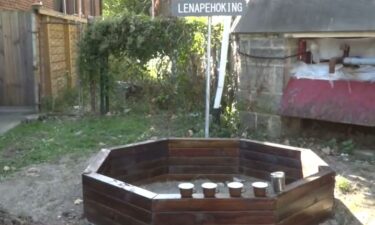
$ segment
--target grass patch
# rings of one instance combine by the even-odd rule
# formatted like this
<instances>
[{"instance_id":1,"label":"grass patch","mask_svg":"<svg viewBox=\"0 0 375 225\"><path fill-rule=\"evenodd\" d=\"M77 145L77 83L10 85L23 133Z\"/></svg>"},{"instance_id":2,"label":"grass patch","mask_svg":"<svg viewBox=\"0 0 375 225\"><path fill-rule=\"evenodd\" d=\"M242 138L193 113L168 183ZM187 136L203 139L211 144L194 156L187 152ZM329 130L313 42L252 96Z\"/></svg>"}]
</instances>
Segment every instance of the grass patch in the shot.
<instances>
[{"instance_id":1,"label":"grass patch","mask_svg":"<svg viewBox=\"0 0 375 225\"><path fill-rule=\"evenodd\" d=\"M44 162L58 159L63 156L69 154L80 156L88 153L95 152L104 147L129 143L148 137L147 133L150 126L150 119L140 115L134 114L125 116L97 117L85 117L81 118L63 117L50 118L44 121L38 121L21 125L0 137L0 173L10 173L12 170L32 164ZM8 167L8 171L4 171L4 167Z\"/></svg>"},{"instance_id":2,"label":"grass patch","mask_svg":"<svg viewBox=\"0 0 375 225\"><path fill-rule=\"evenodd\" d=\"M6 176L19 169L29 165L58 160L66 155L82 156L97 152L101 148L125 144L145 140L152 138L173 137L185 137L189 136L198 137L203 137L204 122L202 114L198 113L190 113L176 114L169 112L158 112L154 115L134 112L124 115L110 116L62 117L50 117L43 121L38 121L22 124L10 131L0 137L0 176Z\"/></svg>"}]
</instances>

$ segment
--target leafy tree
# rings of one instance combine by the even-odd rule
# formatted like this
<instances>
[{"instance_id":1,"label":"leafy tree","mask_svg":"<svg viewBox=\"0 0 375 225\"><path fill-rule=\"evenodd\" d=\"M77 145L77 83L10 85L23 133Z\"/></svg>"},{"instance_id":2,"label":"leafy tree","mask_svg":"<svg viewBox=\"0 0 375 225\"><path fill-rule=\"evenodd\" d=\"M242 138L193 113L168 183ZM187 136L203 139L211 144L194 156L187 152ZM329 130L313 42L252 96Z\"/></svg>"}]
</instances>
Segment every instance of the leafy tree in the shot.
<instances>
[{"instance_id":1,"label":"leafy tree","mask_svg":"<svg viewBox=\"0 0 375 225\"><path fill-rule=\"evenodd\" d=\"M115 16L120 15L125 11L132 12L136 14L149 14L149 13L151 6L151 0L105 0L104 2L103 0L104 8L103 13L105 17L111 17Z\"/></svg>"}]
</instances>

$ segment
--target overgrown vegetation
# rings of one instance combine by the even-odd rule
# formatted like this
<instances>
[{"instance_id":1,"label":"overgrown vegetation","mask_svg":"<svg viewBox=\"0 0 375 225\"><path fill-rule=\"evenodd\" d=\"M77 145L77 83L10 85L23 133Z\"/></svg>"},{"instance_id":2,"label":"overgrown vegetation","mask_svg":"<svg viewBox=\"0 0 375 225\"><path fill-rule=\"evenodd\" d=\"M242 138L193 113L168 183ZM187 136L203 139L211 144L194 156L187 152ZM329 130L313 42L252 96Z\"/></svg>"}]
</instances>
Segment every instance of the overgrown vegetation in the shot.
<instances>
[{"instance_id":1,"label":"overgrown vegetation","mask_svg":"<svg viewBox=\"0 0 375 225\"><path fill-rule=\"evenodd\" d=\"M109 110L111 94L110 93L120 76L128 78L126 82L130 80L140 80L155 81L162 92L159 96L159 102L167 102L170 95L174 95L181 83L187 82L191 84L184 86L190 86L195 84L193 79L187 76L194 76L194 71L188 71L191 67L187 66L198 52L194 47L195 33L201 30L203 24L196 22L189 23L184 20L176 19L157 19L151 20L150 17L127 12L124 12L121 16L94 22L87 30L80 43L79 65L81 76L84 86L89 87L90 91L92 108L95 110L97 87L99 84L101 109L101 113L107 113ZM157 71L150 71L150 64L151 60L157 60L154 67ZM120 65L122 74L116 74L113 72L118 72ZM167 89L169 93L163 93L163 88ZM182 90L178 93L190 93Z\"/></svg>"}]
</instances>

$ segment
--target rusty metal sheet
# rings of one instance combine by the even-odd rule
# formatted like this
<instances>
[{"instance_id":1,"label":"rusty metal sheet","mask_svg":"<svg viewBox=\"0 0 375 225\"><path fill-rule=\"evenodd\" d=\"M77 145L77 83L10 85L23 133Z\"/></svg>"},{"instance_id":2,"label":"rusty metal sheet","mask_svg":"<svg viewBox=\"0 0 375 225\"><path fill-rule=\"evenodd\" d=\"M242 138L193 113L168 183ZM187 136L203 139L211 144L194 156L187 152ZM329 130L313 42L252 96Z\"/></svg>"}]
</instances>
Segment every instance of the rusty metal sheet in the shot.
<instances>
[{"instance_id":1,"label":"rusty metal sheet","mask_svg":"<svg viewBox=\"0 0 375 225\"><path fill-rule=\"evenodd\" d=\"M359 125L373 127L375 126L375 83L354 81L333 81L321 80L299 79L291 78L287 86L284 91L279 112L282 115L286 116L304 118Z\"/></svg>"}]
</instances>

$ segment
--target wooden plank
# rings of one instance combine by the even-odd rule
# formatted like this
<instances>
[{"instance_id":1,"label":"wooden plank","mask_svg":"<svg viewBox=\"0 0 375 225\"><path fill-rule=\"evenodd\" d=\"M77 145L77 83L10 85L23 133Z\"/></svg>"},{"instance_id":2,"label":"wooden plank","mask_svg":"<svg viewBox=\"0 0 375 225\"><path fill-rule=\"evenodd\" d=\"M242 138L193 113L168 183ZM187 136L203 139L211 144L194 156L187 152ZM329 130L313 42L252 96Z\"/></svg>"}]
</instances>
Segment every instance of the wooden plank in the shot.
<instances>
[{"instance_id":1,"label":"wooden plank","mask_svg":"<svg viewBox=\"0 0 375 225\"><path fill-rule=\"evenodd\" d=\"M301 161L296 159L285 157L263 153L251 151L240 149L240 158L242 158L250 160L260 161L278 165L294 168L298 169L302 168Z\"/></svg>"},{"instance_id":2,"label":"wooden plank","mask_svg":"<svg viewBox=\"0 0 375 225\"><path fill-rule=\"evenodd\" d=\"M40 8L38 11L39 14L49 16L66 20L75 21L81 23L87 23L87 19L80 18L76 16L69 15L63 14L53 10L51 10L44 8Z\"/></svg>"},{"instance_id":3,"label":"wooden plank","mask_svg":"<svg viewBox=\"0 0 375 225\"><path fill-rule=\"evenodd\" d=\"M169 151L169 156L172 157L236 157L240 154L237 148L232 148L218 147L216 148L170 148Z\"/></svg>"},{"instance_id":4,"label":"wooden plank","mask_svg":"<svg viewBox=\"0 0 375 225\"><path fill-rule=\"evenodd\" d=\"M5 32L3 27L5 26L3 23L3 18L2 14L4 13L0 13L0 65L3 65L1 66L0 67L0 106L6 105L5 104L6 95L5 97L6 89L5 91L6 85L5 87L6 80L5 82L6 75L5 68L6 66L5 61L5 57L4 40Z\"/></svg>"},{"instance_id":5,"label":"wooden plank","mask_svg":"<svg viewBox=\"0 0 375 225\"><path fill-rule=\"evenodd\" d=\"M169 166L169 173L176 174L234 174L239 173L239 169L238 166L211 166L213 165L207 166L203 166L194 165L190 166Z\"/></svg>"},{"instance_id":6,"label":"wooden plank","mask_svg":"<svg viewBox=\"0 0 375 225\"><path fill-rule=\"evenodd\" d=\"M108 149L102 149L89 163L88 167L85 169L84 173L101 172L101 168L103 164L107 159L111 151Z\"/></svg>"},{"instance_id":7,"label":"wooden plank","mask_svg":"<svg viewBox=\"0 0 375 225\"><path fill-rule=\"evenodd\" d=\"M70 25L66 24L65 26L64 24L64 37L65 53L66 67L68 74L68 78L67 87L70 88L72 87L72 74L71 55L71 51L70 32Z\"/></svg>"},{"instance_id":8,"label":"wooden plank","mask_svg":"<svg viewBox=\"0 0 375 225\"><path fill-rule=\"evenodd\" d=\"M202 194L194 194L194 198L181 198L179 194L177 195L177 199L171 196L167 200L168 196L160 194L154 198L153 205L153 212L169 212L173 211L177 212L190 211L250 211L254 210L259 212L263 211L269 214L276 208L275 204L276 200L272 198L230 198L229 195L218 195L222 198L204 198Z\"/></svg>"},{"instance_id":9,"label":"wooden plank","mask_svg":"<svg viewBox=\"0 0 375 225\"><path fill-rule=\"evenodd\" d=\"M277 209L276 213L279 220L282 220L294 214L294 213L311 206L317 202L321 201L325 199L330 199L333 201L334 198L333 193L334 187L332 184L328 184L318 188L317 189L310 192L295 201L290 203L286 205L281 205L277 204Z\"/></svg>"},{"instance_id":10,"label":"wooden plank","mask_svg":"<svg viewBox=\"0 0 375 225\"><path fill-rule=\"evenodd\" d=\"M124 175L130 174L135 172L151 170L156 168L163 167L168 167L168 160L165 158L158 158L154 160L141 161L139 162L131 161L131 159L129 163L119 163L123 161L118 160L114 161L114 160L110 161L111 167L111 171L107 174L111 176Z\"/></svg>"},{"instance_id":11,"label":"wooden plank","mask_svg":"<svg viewBox=\"0 0 375 225\"><path fill-rule=\"evenodd\" d=\"M219 138L201 139L195 138L197 139L180 138L182 139L169 139L169 148L238 148L239 146L239 140L237 139L227 139L223 138L223 139Z\"/></svg>"},{"instance_id":12,"label":"wooden plank","mask_svg":"<svg viewBox=\"0 0 375 225\"><path fill-rule=\"evenodd\" d=\"M150 159L151 160L158 158L163 158L168 157L168 152L167 141L164 139L160 140L153 140L141 142L120 146L118 146L111 148L112 152L111 156L114 158L121 158L125 156L132 155L139 155L138 158ZM153 154L155 155L150 155ZM151 156L146 156L149 155Z\"/></svg>"},{"instance_id":13,"label":"wooden plank","mask_svg":"<svg viewBox=\"0 0 375 225\"><path fill-rule=\"evenodd\" d=\"M259 211L253 212L249 211L227 212L208 212L201 211L197 212L177 212L154 213L153 218L154 224L167 225L185 225L208 224L226 224L230 225L235 224L244 224L248 225L259 224L270 224L275 223L275 218L272 214L272 212L268 212L260 213Z\"/></svg>"},{"instance_id":14,"label":"wooden plank","mask_svg":"<svg viewBox=\"0 0 375 225\"><path fill-rule=\"evenodd\" d=\"M285 187L285 191L279 194L277 204L280 207L282 207L296 201L301 198L307 194L312 192L322 186L329 185L334 185L335 179L335 173L332 171L322 171L316 174L297 181Z\"/></svg>"},{"instance_id":15,"label":"wooden plank","mask_svg":"<svg viewBox=\"0 0 375 225\"><path fill-rule=\"evenodd\" d=\"M152 214L151 211L149 211L131 204L126 201L109 196L96 191L90 188L85 188L83 192L83 195L85 202L89 201L108 207L108 208L118 212L119 213L143 222L146 223L151 223L152 218Z\"/></svg>"},{"instance_id":16,"label":"wooden plank","mask_svg":"<svg viewBox=\"0 0 375 225\"><path fill-rule=\"evenodd\" d=\"M11 15L11 21L12 25L11 29L12 31L12 48L14 59L13 57L11 66L14 67L14 73L12 74L14 83L12 93L11 93L14 97L15 101L15 105L20 106L24 105L23 104L24 89L22 81L24 74L22 74L22 71L24 71L24 65L21 59L21 54L20 37L19 30L20 24L18 12L12 12Z\"/></svg>"},{"instance_id":17,"label":"wooden plank","mask_svg":"<svg viewBox=\"0 0 375 225\"><path fill-rule=\"evenodd\" d=\"M334 204L333 199L325 199L320 201L309 207L297 212L289 217L277 223L277 225L307 225L316 224L321 221L330 216L332 212L333 204Z\"/></svg>"},{"instance_id":18,"label":"wooden plank","mask_svg":"<svg viewBox=\"0 0 375 225\"><path fill-rule=\"evenodd\" d=\"M86 200L84 204L84 213L86 217L89 221L94 223L98 225L143 225L152 224L150 223L145 223L137 220L131 217L125 215L113 209L101 204L99 204L90 200Z\"/></svg>"},{"instance_id":19,"label":"wooden plank","mask_svg":"<svg viewBox=\"0 0 375 225\"><path fill-rule=\"evenodd\" d=\"M260 161L252 160L241 158L240 161L240 165L249 168L263 171L268 172L282 171L285 172L286 176L292 178L299 179L303 177L301 169L292 168L285 166L274 164L269 163Z\"/></svg>"},{"instance_id":20,"label":"wooden plank","mask_svg":"<svg viewBox=\"0 0 375 225\"><path fill-rule=\"evenodd\" d=\"M240 172L241 173L248 176L253 177L260 179L269 181L270 179L270 172L264 171L265 170L260 170L252 168L249 168L244 166L240 166L239 170ZM285 179L286 184L289 184L295 182L297 179L293 177L290 177L286 176Z\"/></svg>"},{"instance_id":21,"label":"wooden plank","mask_svg":"<svg viewBox=\"0 0 375 225\"><path fill-rule=\"evenodd\" d=\"M240 142L240 148L246 150L254 151L262 153L270 154L275 155L292 158L300 160L301 151L306 150L304 149L289 146L272 143L265 142L261 142L246 140L241 139Z\"/></svg>"},{"instance_id":22,"label":"wooden plank","mask_svg":"<svg viewBox=\"0 0 375 225\"><path fill-rule=\"evenodd\" d=\"M50 43L49 45L50 36L49 25L47 24L49 21L49 17L43 17L42 19L44 23L42 29L44 33L43 44L44 49L43 50L43 61L44 70L43 68L44 74L42 84L44 96L52 96L52 84L51 75L52 77L50 58Z\"/></svg>"},{"instance_id":23,"label":"wooden plank","mask_svg":"<svg viewBox=\"0 0 375 225\"><path fill-rule=\"evenodd\" d=\"M152 200L157 194L123 182L117 180L100 174L94 173L88 174L82 174L82 187L83 189L87 188L91 188L96 190L104 194L112 196L119 199L125 199L131 204L135 205L139 207L147 210L151 210L152 204Z\"/></svg>"},{"instance_id":24,"label":"wooden plank","mask_svg":"<svg viewBox=\"0 0 375 225\"><path fill-rule=\"evenodd\" d=\"M199 179L207 179L213 181L221 182L231 180L233 180L233 177L238 177L238 174L172 174L168 173L170 174L165 174L149 178L136 181L132 182L136 185L143 185L148 184L154 182L158 182L177 181L189 181Z\"/></svg>"},{"instance_id":25,"label":"wooden plank","mask_svg":"<svg viewBox=\"0 0 375 225\"><path fill-rule=\"evenodd\" d=\"M239 161L238 157L198 157L200 158L192 157L169 157L168 162L169 166L189 165L201 165L199 166L208 165L206 166L214 165L219 166L217 165L226 166L234 166L239 165Z\"/></svg>"},{"instance_id":26,"label":"wooden plank","mask_svg":"<svg viewBox=\"0 0 375 225\"><path fill-rule=\"evenodd\" d=\"M159 167L147 170L143 170L133 171L129 170L129 173L124 175L113 176L113 178L123 181L131 183L142 180L151 178L157 176L165 174L169 173L168 172L168 166L161 166Z\"/></svg>"},{"instance_id":27,"label":"wooden plank","mask_svg":"<svg viewBox=\"0 0 375 225\"><path fill-rule=\"evenodd\" d=\"M11 93L13 93L14 80L14 76L13 75L15 71L14 70L14 51L12 47L12 33L11 29L12 25L11 20L11 12L9 11L5 11L1 13L3 26L3 34L4 32L3 41L5 59L4 62L5 60L4 66L5 64L4 89L4 96L5 96L3 105L9 106L13 106L16 105L16 101L15 96Z\"/></svg>"}]
</instances>

